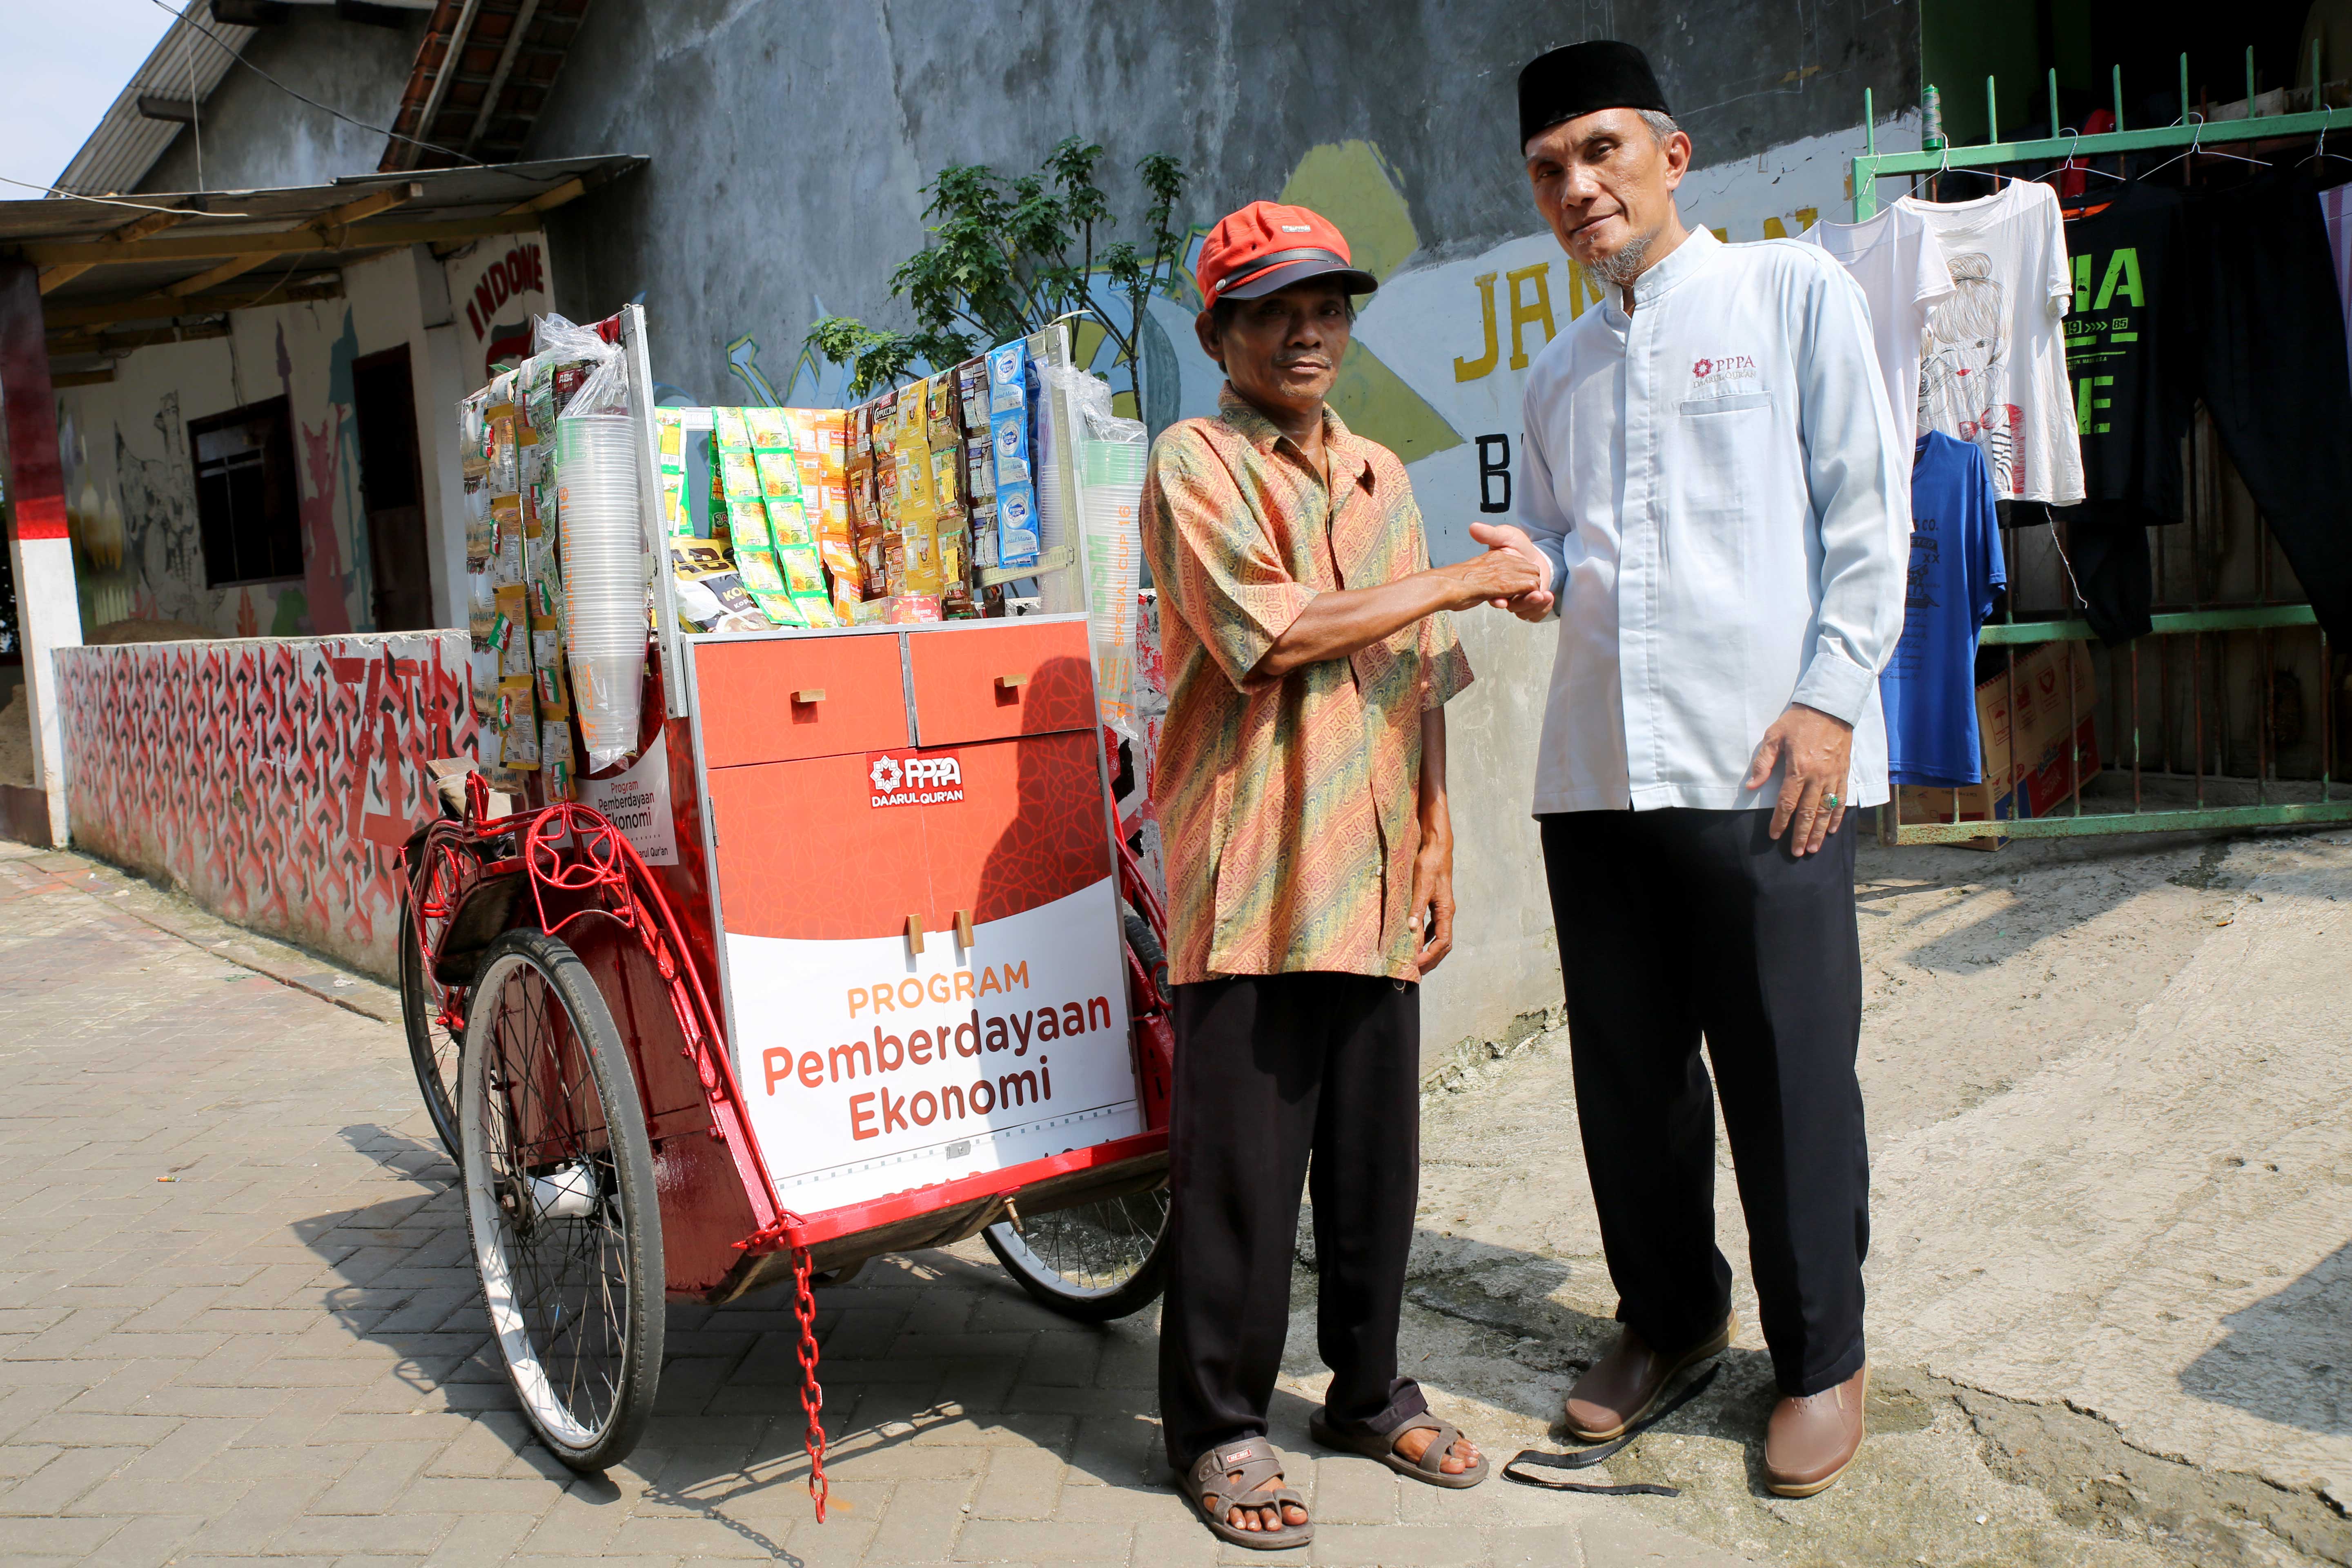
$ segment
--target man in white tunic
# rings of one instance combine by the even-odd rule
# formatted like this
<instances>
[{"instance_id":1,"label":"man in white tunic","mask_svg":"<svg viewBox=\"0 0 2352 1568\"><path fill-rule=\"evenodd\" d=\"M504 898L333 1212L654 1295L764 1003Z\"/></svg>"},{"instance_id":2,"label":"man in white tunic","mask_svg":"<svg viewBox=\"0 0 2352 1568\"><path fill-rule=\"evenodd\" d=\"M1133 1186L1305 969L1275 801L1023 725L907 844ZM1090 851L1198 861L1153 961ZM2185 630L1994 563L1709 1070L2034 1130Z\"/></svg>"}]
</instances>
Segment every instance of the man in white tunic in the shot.
<instances>
[{"instance_id":1,"label":"man in white tunic","mask_svg":"<svg viewBox=\"0 0 2352 1568\"><path fill-rule=\"evenodd\" d=\"M1640 50L1602 40L1549 52L1519 78L1522 144L1537 203L1571 258L1603 281L1609 297L1548 345L1530 371L1524 398L1523 528L1473 526L1482 542L1524 550L1542 564L1544 586L1512 604L1523 619L1560 621L1535 794L1562 958L1583 1143L1623 1326L1617 1346L1576 1384L1567 1424L1589 1441L1612 1437L1656 1405L1675 1374L1720 1352L1733 1337L1730 1267L1714 1242L1712 1089L1700 1043L1713 1062L1750 1237L1751 1268L1781 1397L1767 1428L1767 1483L1780 1495L1807 1496L1832 1483L1859 1449L1865 1373L1861 1269L1867 1241L1865 1127L1855 1067L1861 1004L1851 812L1887 798L1885 739L1875 680L1900 632L1908 545L1908 461L1885 398L1861 289L1819 248L1783 239L1730 247L1682 222L1674 196L1693 154Z\"/></svg>"}]
</instances>

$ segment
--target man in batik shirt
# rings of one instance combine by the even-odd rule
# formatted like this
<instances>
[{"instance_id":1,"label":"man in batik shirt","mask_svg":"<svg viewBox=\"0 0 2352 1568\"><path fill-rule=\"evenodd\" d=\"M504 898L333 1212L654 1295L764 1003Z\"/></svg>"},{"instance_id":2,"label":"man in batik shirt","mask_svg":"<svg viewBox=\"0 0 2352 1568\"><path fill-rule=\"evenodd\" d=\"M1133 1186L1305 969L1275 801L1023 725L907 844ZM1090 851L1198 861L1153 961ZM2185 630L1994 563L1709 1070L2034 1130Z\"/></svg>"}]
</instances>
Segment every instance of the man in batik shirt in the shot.
<instances>
[{"instance_id":1,"label":"man in batik shirt","mask_svg":"<svg viewBox=\"0 0 2352 1568\"><path fill-rule=\"evenodd\" d=\"M1353 297L1374 289L1331 224L1306 209L1258 202L1225 218L1207 237L1197 275L1208 301L1197 334L1228 376L1217 416L1180 422L1155 444L1143 504L1143 542L1157 586L1171 700L1153 792L1166 837L1176 1044L1168 1291L1162 1322L1160 1394L1168 1460L1211 1529L1228 1542L1270 1549L1303 1543L1313 1528L1265 1433L1284 1342L1298 1204L1311 1153L1320 1284L1318 1351L1334 1373L1314 1436L1436 1485L1475 1485L1487 1463L1397 1370L1396 1336L1417 1194L1418 981L1450 951L1454 914L1443 705L1472 679L1447 613L1535 590L1538 568L1506 550L1433 571L1409 480L1394 454L1351 433L1324 402L1349 341Z\"/></svg>"}]
</instances>

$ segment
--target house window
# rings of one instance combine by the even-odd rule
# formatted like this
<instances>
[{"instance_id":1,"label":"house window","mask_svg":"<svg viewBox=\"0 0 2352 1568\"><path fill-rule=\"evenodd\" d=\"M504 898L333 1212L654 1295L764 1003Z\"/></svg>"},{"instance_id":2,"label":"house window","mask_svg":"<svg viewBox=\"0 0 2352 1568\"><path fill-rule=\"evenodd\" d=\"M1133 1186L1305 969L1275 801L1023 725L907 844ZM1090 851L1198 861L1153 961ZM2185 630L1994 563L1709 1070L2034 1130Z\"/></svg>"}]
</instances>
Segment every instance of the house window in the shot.
<instances>
[{"instance_id":1,"label":"house window","mask_svg":"<svg viewBox=\"0 0 2352 1568\"><path fill-rule=\"evenodd\" d=\"M220 587L301 577L304 567L289 400L278 397L189 424L195 464L199 521L208 586Z\"/></svg>"}]
</instances>

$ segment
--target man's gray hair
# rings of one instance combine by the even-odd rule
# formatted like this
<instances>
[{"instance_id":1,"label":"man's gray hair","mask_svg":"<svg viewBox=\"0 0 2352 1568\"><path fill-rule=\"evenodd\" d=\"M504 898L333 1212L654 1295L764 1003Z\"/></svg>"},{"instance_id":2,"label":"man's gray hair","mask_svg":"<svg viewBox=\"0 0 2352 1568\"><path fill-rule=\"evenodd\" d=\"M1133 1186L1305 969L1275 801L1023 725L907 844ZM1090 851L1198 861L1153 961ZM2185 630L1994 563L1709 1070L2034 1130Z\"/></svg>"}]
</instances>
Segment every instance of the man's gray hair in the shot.
<instances>
[{"instance_id":1,"label":"man's gray hair","mask_svg":"<svg viewBox=\"0 0 2352 1568\"><path fill-rule=\"evenodd\" d=\"M1668 114L1662 111L1648 110L1637 110L1637 114L1661 145L1668 136L1682 131L1676 121Z\"/></svg>"}]
</instances>

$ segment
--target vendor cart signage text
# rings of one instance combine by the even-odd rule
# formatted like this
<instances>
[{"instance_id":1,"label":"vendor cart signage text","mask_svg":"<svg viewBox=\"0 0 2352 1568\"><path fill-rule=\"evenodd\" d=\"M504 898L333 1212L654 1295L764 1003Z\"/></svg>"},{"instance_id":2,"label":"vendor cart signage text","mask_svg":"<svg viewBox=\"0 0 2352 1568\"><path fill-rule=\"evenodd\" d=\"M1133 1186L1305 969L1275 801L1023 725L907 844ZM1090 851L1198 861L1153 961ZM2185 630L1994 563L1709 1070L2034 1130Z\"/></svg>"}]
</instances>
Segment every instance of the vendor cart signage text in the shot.
<instances>
[{"instance_id":1,"label":"vendor cart signage text","mask_svg":"<svg viewBox=\"0 0 2352 1568\"><path fill-rule=\"evenodd\" d=\"M1142 1131L1130 1046L1117 900L1108 878L1071 896L972 927L969 943L937 932L915 953L903 935L848 940L789 940L726 933L735 1051L753 1126L782 1197L802 1214L1024 1162Z\"/></svg>"},{"instance_id":2,"label":"vendor cart signage text","mask_svg":"<svg viewBox=\"0 0 2352 1568\"><path fill-rule=\"evenodd\" d=\"M907 753L878 752L868 754L872 807L926 805L963 801L964 794L959 758L955 752Z\"/></svg>"},{"instance_id":3,"label":"vendor cart signage text","mask_svg":"<svg viewBox=\"0 0 2352 1568\"><path fill-rule=\"evenodd\" d=\"M621 773L609 778L583 780L579 788L582 802L604 815L650 867L678 865L675 822L671 802L667 727L657 732L638 761Z\"/></svg>"}]
</instances>

